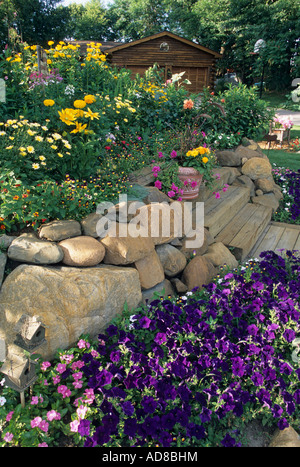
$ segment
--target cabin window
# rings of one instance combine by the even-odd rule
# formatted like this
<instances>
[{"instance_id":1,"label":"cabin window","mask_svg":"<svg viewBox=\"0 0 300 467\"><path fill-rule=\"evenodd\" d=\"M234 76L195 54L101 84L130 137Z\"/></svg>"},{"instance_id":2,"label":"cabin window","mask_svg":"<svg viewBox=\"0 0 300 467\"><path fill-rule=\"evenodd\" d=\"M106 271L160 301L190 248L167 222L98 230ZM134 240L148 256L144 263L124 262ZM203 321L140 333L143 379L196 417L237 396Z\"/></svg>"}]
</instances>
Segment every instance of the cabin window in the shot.
<instances>
[{"instance_id":1,"label":"cabin window","mask_svg":"<svg viewBox=\"0 0 300 467\"><path fill-rule=\"evenodd\" d=\"M169 44L166 42L164 42L160 44L160 51L164 52L168 52L169 50Z\"/></svg>"}]
</instances>

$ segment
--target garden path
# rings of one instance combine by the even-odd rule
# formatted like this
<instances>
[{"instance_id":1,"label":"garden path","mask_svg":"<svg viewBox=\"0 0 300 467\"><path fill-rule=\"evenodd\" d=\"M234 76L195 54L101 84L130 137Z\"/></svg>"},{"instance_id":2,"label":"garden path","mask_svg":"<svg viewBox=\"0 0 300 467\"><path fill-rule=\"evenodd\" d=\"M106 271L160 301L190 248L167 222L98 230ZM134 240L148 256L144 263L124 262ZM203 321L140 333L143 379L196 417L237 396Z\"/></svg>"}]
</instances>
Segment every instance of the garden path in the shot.
<instances>
[{"instance_id":1,"label":"garden path","mask_svg":"<svg viewBox=\"0 0 300 467\"><path fill-rule=\"evenodd\" d=\"M282 223L271 221L266 228L251 251L248 257L254 258L258 258L260 253L264 251L270 250L275 252L280 255L285 253L283 250L300 250L300 225L296 225L292 224Z\"/></svg>"}]
</instances>

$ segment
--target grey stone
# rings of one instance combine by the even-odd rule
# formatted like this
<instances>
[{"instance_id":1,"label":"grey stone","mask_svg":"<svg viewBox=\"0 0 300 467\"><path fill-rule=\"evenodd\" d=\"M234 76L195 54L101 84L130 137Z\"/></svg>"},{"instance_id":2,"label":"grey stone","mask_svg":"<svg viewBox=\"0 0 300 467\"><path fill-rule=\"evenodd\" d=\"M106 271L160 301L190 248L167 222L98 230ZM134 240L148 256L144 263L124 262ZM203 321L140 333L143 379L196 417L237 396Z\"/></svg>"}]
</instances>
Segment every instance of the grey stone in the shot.
<instances>
[{"instance_id":1,"label":"grey stone","mask_svg":"<svg viewBox=\"0 0 300 467\"><path fill-rule=\"evenodd\" d=\"M46 239L52 241L60 241L68 238L75 237L81 235L81 226L79 222L74 220L55 220L51 222L43 225L39 228L39 238Z\"/></svg>"},{"instance_id":2,"label":"grey stone","mask_svg":"<svg viewBox=\"0 0 300 467\"><path fill-rule=\"evenodd\" d=\"M8 249L8 257L13 260L20 262L39 264L53 264L58 263L62 260L63 256L63 252L61 248L56 244L52 242L43 240L38 238L35 234L31 233L22 234L13 241Z\"/></svg>"}]
</instances>

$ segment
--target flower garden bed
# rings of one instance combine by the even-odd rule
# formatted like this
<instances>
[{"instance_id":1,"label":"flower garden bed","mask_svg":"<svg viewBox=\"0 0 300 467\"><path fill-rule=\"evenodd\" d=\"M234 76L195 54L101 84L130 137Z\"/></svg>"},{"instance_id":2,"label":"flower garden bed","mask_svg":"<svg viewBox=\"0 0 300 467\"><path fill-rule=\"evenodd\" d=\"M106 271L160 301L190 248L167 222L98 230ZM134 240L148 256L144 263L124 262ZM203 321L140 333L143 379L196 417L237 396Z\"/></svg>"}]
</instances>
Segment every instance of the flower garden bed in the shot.
<instances>
[{"instance_id":1,"label":"flower garden bed","mask_svg":"<svg viewBox=\"0 0 300 467\"><path fill-rule=\"evenodd\" d=\"M135 311L133 315L127 311L107 328L96 342L90 342L88 336L82 336L76 348L58 352L58 358L51 362L42 362L38 380L26 398L26 405L23 410L18 402L18 395L10 389L2 388L0 414L2 434L2 445L41 446L69 445L73 446L136 447L158 447L245 446L248 442L243 437L250 422L256 420L271 433L277 426L282 430L290 425L299 430L300 377L299 358L293 341L299 334L299 278L300 266L299 257L287 251L286 260L270 252L262 254L261 263L252 260L238 270L224 273L200 292L192 291L177 299L157 299Z\"/></svg>"},{"instance_id":2,"label":"flower garden bed","mask_svg":"<svg viewBox=\"0 0 300 467\"><path fill-rule=\"evenodd\" d=\"M50 362L39 361L38 380L26 393L25 408L20 403L18 393L2 385L0 395L0 442L2 446L49 446L156 447L244 446L248 423L257 421L272 433L276 427L282 430L290 425L299 431L299 362L295 340L299 334L299 257L290 252L285 259L268 252L261 262L252 261L238 271L223 274L200 291L190 291L185 296L155 300L134 310L127 310L94 341L84 334L76 346L68 351L57 349L57 358ZM7 85L8 105L1 107L0 146L2 153L0 204L0 227L2 232L16 234L25 229L36 229L45 223L57 219L80 219L93 212L98 203L117 199L120 193L131 193L128 175L136 169L151 164L162 152L170 154L175 149L169 128L177 124L176 130L192 124L194 117L202 112L205 144L214 150L232 148L239 144L242 137L255 138L269 125L271 115L253 91L241 86L217 96L205 89L201 96L189 96L182 84L175 81L167 85L159 80L154 68L145 78L131 80L126 70L117 71L107 65L98 45L93 44L85 59L79 62L76 47L60 43L55 47L49 42L48 57L51 69L47 78L37 74L36 48L23 45L21 51L7 51L1 66ZM179 187L169 181L165 191L176 198L180 194ZM291 195L298 204L296 179L289 175ZM220 114L221 103L227 116ZM292 214L298 220L297 207Z\"/></svg>"}]
</instances>

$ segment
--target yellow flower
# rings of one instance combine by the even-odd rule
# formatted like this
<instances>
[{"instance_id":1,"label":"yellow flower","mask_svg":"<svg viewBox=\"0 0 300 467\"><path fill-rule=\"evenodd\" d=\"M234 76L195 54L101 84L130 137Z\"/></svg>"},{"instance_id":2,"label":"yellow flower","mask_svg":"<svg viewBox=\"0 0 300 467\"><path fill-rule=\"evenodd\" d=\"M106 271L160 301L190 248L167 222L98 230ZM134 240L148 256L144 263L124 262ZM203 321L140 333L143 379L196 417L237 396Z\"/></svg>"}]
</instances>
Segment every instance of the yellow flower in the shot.
<instances>
[{"instance_id":1,"label":"yellow flower","mask_svg":"<svg viewBox=\"0 0 300 467\"><path fill-rule=\"evenodd\" d=\"M29 146L26 148L28 153L34 153L35 151L35 150L33 146Z\"/></svg>"},{"instance_id":2,"label":"yellow flower","mask_svg":"<svg viewBox=\"0 0 300 467\"><path fill-rule=\"evenodd\" d=\"M76 128L72 131L70 132L72 133L76 133L84 131L87 126L87 124L83 124L76 122Z\"/></svg>"},{"instance_id":3,"label":"yellow flower","mask_svg":"<svg viewBox=\"0 0 300 467\"><path fill-rule=\"evenodd\" d=\"M53 106L55 103L55 101L51 99L45 99L43 102L45 106Z\"/></svg>"},{"instance_id":4,"label":"yellow flower","mask_svg":"<svg viewBox=\"0 0 300 467\"><path fill-rule=\"evenodd\" d=\"M68 108L64 109L60 112L61 111L58 111L61 120L68 125L75 125L74 120L76 120L76 116L75 112L77 112L73 109Z\"/></svg>"},{"instance_id":5,"label":"yellow flower","mask_svg":"<svg viewBox=\"0 0 300 467\"><path fill-rule=\"evenodd\" d=\"M60 134L56 133L53 133L52 136L55 140L58 140L62 138Z\"/></svg>"},{"instance_id":6,"label":"yellow flower","mask_svg":"<svg viewBox=\"0 0 300 467\"><path fill-rule=\"evenodd\" d=\"M96 112L93 113L89 107L88 110L84 112L85 117L89 117L92 121L94 118L99 119L99 114L100 113Z\"/></svg>"},{"instance_id":7,"label":"yellow flower","mask_svg":"<svg viewBox=\"0 0 300 467\"><path fill-rule=\"evenodd\" d=\"M205 165L208 161L208 159L205 155L202 159L202 161Z\"/></svg>"},{"instance_id":8,"label":"yellow flower","mask_svg":"<svg viewBox=\"0 0 300 467\"><path fill-rule=\"evenodd\" d=\"M84 101L88 104L90 104L96 101L96 97L92 95L87 95L84 97Z\"/></svg>"},{"instance_id":9,"label":"yellow flower","mask_svg":"<svg viewBox=\"0 0 300 467\"><path fill-rule=\"evenodd\" d=\"M45 159L45 156L39 156L39 158L41 161L45 161L46 157Z\"/></svg>"},{"instance_id":10,"label":"yellow flower","mask_svg":"<svg viewBox=\"0 0 300 467\"><path fill-rule=\"evenodd\" d=\"M54 44L54 41L48 41L48 45L50 45L50 46Z\"/></svg>"},{"instance_id":11,"label":"yellow flower","mask_svg":"<svg viewBox=\"0 0 300 467\"><path fill-rule=\"evenodd\" d=\"M86 102L83 100L75 100L73 104L75 108L81 109L85 107L86 106Z\"/></svg>"},{"instance_id":12,"label":"yellow flower","mask_svg":"<svg viewBox=\"0 0 300 467\"><path fill-rule=\"evenodd\" d=\"M59 148L55 145L51 145L51 148L55 150Z\"/></svg>"},{"instance_id":13,"label":"yellow flower","mask_svg":"<svg viewBox=\"0 0 300 467\"><path fill-rule=\"evenodd\" d=\"M35 139L36 141L41 142L43 141L43 137L39 136L36 136Z\"/></svg>"},{"instance_id":14,"label":"yellow flower","mask_svg":"<svg viewBox=\"0 0 300 467\"><path fill-rule=\"evenodd\" d=\"M33 163L32 166L33 169L35 170L39 169L40 165L37 163Z\"/></svg>"},{"instance_id":15,"label":"yellow flower","mask_svg":"<svg viewBox=\"0 0 300 467\"><path fill-rule=\"evenodd\" d=\"M57 153L58 156L62 158L63 156L63 154L59 153Z\"/></svg>"},{"instance_id":16,"label":"yellow flower","mask_svg":"<svg viewBox=\"0 0 300 467\"><path fill-rule=\"evenodd\" d=\"M30 130L32 129L28 129L27 132L30 136L32 136L37 132Z\"/></svg>"},{"instance_id":17,"label":"yellow flower","mask_svg":"<svg viewBox=\"0 0 300 467\"><path fill-rule=\"evenodd\" d=\"M26 150L26 148L24 147L19 147L19 149L21 152L25 152Z\"/></svg>"},{"instance_id":18,"label":"yellow flower","mask_svg":"<svg viewBox=\"0 0 300 467\"><path fill-rule=\"evenodd\" d=\"M13 196L14 201L15 200L18 200L20 198L18 197L20 196L17 195Z\"/></svg>"},{"instance_id":19,"label":"yellow flower","mask_svg":"<svg viewBox=\"0 0 300 467\"><path fill-rule=\"evenodd\" d=\"M13 148L13 145L6 147L5 149L9 150Z\"/></svg>"}]
</instances>

